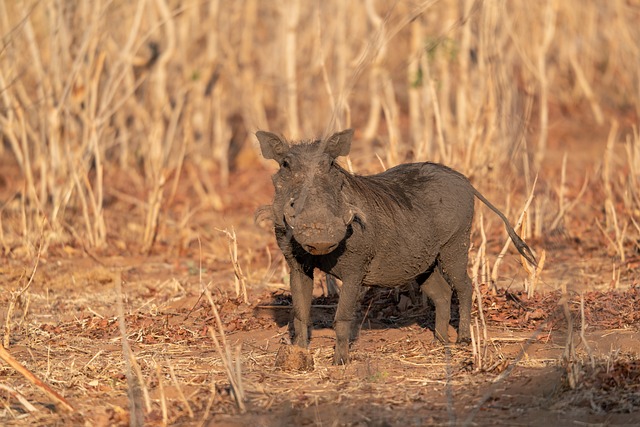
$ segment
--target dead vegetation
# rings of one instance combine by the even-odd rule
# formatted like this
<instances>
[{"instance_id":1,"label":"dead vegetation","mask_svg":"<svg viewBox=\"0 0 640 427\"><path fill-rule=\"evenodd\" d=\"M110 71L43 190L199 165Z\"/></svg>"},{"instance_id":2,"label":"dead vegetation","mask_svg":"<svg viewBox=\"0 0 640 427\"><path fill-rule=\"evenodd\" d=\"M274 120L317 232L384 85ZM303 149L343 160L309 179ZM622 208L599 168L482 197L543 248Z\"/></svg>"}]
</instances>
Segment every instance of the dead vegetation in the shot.
<instances>
[{"instance_id":1,"label":"dead vegetation","mask_svg":"<svg viewBox=\"0 0 640 427\"><path fill-rule=\"evenodd\" d=\"M22 368L0 363L0 423L8 425L96 424L207 425L211 423L393 425L401 418L405 425L495 423L558 423L564 415L582 422L637 423L637 413L640 235L640 155L639 4L634 0L514 2L494 1L302 2L140 0L136 1L0 1L0 315L4 349ZM372 173L405 161L440 161L462 171L515 223L521 214L521 232L544 263L538 271L524 271L505 243L502 227L480 209L476 217L470 266L477 294L473 347L444 349L431 343L432 311L420 305L410 290L366 294L354 362L346 368L330 367L332 294L314 302L316 328L307 372L275 369L276 352L288 339L287 270L269 231L253 224L253 211L270 200L269 168L257 158L253 133L260 129L280 132L290 139L320 137L349 126L357 129L349 170ZM36 382L58 394L76 410L69 413Z\"/></svg>"}]
</instances>

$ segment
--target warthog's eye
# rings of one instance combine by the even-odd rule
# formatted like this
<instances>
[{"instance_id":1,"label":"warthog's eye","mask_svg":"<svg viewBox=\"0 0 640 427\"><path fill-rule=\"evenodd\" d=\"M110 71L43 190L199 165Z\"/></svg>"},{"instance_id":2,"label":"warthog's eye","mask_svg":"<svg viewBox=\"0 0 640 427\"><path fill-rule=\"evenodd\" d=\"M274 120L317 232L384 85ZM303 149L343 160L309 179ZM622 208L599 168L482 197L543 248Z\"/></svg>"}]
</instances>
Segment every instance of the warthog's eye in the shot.
<instances>
[{"instance_id":1,"label":"warthog's eye","mask_svg":"<svg viewBox=\"0 0 640 427\"><path fill-rule=\"evenodd\" d=\"M287 159L283 159L280 165L282 167L280 168L288 169L290 168L290 164L288 160Z\"/></svg>"},{"instance_id":2,"label":"warthog's eye","mask_svg":"<svg viewBox=\"0 0 640 427\"><path fill-rule=\"evenodd\" d=\"M319 163L319 168L324 171L329 171L334 165L334 161L333 159L325 158L326 159L321 159Z\"/></svg>"}]
</instances>

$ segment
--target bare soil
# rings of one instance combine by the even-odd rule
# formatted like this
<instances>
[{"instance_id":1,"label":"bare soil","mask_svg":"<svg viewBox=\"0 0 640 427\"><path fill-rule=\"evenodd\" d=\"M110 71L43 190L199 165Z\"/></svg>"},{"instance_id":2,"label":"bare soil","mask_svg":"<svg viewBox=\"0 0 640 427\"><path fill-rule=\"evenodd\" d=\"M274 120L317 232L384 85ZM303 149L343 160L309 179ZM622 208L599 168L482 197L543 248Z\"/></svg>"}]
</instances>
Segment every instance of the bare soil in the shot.
<instances>
[{"instance_id":1,"label":"bare soil","mask_svg":"<svg viewBox=\"0 0 640 427\"><path fill-rule=\"evenodd\" d=\"M120 259L108 260L125 267L122 275L127 334L153 404L144 419L151 425L162 424L161 399L166 401L170 425L425 425L442 424L555 425L578 422L614 425L637 424L640 405L640 313L640 291L636 286L624 292L592 292L585 295L586 344L577 338L578 386L572 390L567 381L569 365L561 361L567 345L567 322L558 307L559 293L549 293L530 300L521 293L501 290L494 296L485 292L488 343L482 366L478 366L470 347L443 346L433 341L433 310L411 301L410 291L371 291L364 297L360 335L353 345L353 362L346 367L331 365L334 335L330 327L336 299L320 298L314 302L314 328L310 354L314 363L311 372L276 368L276 354L288 340L289 301L286 291L250 291L250 305L234 297L231 289L214 288L229 347L241 346L239 354L247 405L245 414L238 411L224 370L206 327L214 324L211 308L201 295L200 280L191 259L173 260L150 258L141 263L127 264ZM0 367L3 383L21 392L39 411L29 414L16 399L4 394L2 416L5 425L127 425L129 418L128 386L117 317L117 296L112 272L89 259L42 262L32 286L28 303L14 314L18 319L26 312L26 318L12 330L10 352L28 368L61 392L77 411L67 415L9 367ZM3 267L3 286L11 288L24 271L22 267ZM578 324L577 301L574 296L569 305ZM11 294L4 292L1 303L6 307ZM163 382L164 398L160 395L159 381Z\"/></svg>"}]
</instances>

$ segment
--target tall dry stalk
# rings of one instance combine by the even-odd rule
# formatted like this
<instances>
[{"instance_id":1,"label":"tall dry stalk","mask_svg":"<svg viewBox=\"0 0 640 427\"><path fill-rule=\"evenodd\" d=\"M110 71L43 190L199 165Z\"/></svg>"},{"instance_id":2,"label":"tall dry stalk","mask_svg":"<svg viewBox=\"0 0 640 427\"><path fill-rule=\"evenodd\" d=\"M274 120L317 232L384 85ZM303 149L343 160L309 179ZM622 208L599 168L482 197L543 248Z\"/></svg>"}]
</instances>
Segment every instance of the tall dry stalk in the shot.
<instances>
[{"instance_id":1,"label":"tall dry stalk","mask_svg":"<svg viewBox=\"0 0 640 427\"><path fill-rule=\"evenodd\" d=\"M374 0L365 0L365 7L368 20L372 26L375 36L373 40L374 46L373 58L368 79L370 100L369 103L369 113L367 122L363 129L363 140L368 141L373 140L378 133L379 122L382 109L382 96L380 92L382 69L381 64L383 61L385 51L383 39L383 30L384 20L376 10Z\"/></svg>"},{"instance_id":2,"label":"tall dry stalk","mask_svg":"<svg viewBox=\"0 0 640 427\"><path fill-rule=\"evenodd\" d=\"M542 38L539 45L539 49L536 60L540 92L540 126L538 142L535 160L536 164L539 168L546 152L548 136L549 110L549 81L547 67L547 59L549 50L554 37L556 24L556 0L547 0L544 12Z\"/></svg>"},{"instance_id":3,"label":"tall dry stalk","mask_svg":"<svg viewBox=\"0 0 640 427\"><path fill-rule=\"evenodd\" d=\"M557 215L551 223L549 227L550 230L556 230L567 214L577 205L588 188L589 178L588 173L585 174L585 179L582 186L577 195L570 203L567 203L566 198L566 173L568 153L565 153L563 157L561 172L561 182L556 192L557 192L559 206ZM540 230L536 235L541 235L541 225L539 225ZM539 212L540 208L535 211Z\"/></svg>"},{"instance_id":4,"label":"tall dry stalk","mask_svg":"<svg viewBox=\"0 0 640 427\"><path fill-rule=\"evenodd\" d=\"M422 40L423 32L421 18L417 17L410 25L411 34L410 39L410 47L412 54L415 59L409 62L407 69L408 103L408 110L410 130L409 137L413 147L414 155L415 159L422 159L425 143L425 136L423 132L424 125L422 120L421 107L421 95L422 77L420 67L420 61L422 54L423 44Z\"/></svg>"},{"instance_id":5,"label":"tall dry stalk","mask_svg":"<svg viewBox=\"0 0 640 427\"><path fill-rule=\"evenodd\" d=\"M628 211L632 213L632 218L640 218L640 133L638 127L634 125L632 134L628 136L625 145L625 150L629 172L626 182L626 191L623 192L623 201Z\"/></svg>"},{"instance_id":6,"label":"tall dry stalk","mask_svg":"<svg viewBox=\"0 0 640 427\"><path fill-rule=\"evenodd\" d=\"M289 138L296 139L301 137L300 130L298 107L297 52L297 33L300 11L301 7L300 0L288 0L283 3L282 11L285 33L285 69L287 86L286 95Z\"/></svg>"},{"instance_id":7,"label":"tall dry stalk","mask_svg":"<svg viewBox=\"0 0 640 427\"><path fill-rule=\"evenodd\" d=\"M469 139L469 124L468 120L469 112L469 105L467 101L470 97L470 87L469 82L471 78L470 67L470 55L466 54L471 49L472 25L463 25L460 30L461 34L459 43L460 47L460 52L457 56L459 71L459 80L456 86L456 101L457 139L461 144ZM465 17L473 5L474 0L465 0L460 3L460 11L459 16Z\"/></svg>"},{"instance_id":8,"label":"tall dry stalk","mask_svg":"<svg viewBox=\"0 0 640 427\"><path fill-rule=\"evenodd\" d=\"M473 344L472 348L475 360L476 369L481 370L483 367L483 361L488 349L488 333L484 313L484 307L482 301L482 294L479 285L481 281L485 278L484 274L479 277L481 266L484 273L486 261L485 258L487 240L484 230L484 221L481 213L479 218L482 240L472 266L472 280L478 307L478 317L481 319L479 324L476 317L476 327L475 334L472 333ZM482 334L480 334L480 324L482 325Z\"/></svg>"}]
</instances>

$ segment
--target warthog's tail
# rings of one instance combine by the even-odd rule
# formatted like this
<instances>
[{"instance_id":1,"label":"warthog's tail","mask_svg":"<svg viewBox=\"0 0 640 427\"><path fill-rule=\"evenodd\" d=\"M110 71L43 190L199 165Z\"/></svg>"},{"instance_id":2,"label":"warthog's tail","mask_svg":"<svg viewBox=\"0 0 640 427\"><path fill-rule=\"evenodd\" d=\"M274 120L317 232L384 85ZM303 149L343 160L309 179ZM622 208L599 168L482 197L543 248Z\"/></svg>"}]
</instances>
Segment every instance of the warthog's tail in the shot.
<instances>
[{"instance_id":1,"label":"warthog's tail","mask_svg":"<svg viewBox=\"0 0 640 427\"><path fill-rule=\"evenodd\" d=\"M504 214L488 201L479 191L472 186L475 196L499 216L504 223L509 236L510 237L519 253L533 266L537 267L537 261L530 248L515 231Z\"/></svg>"}]
</instances>

